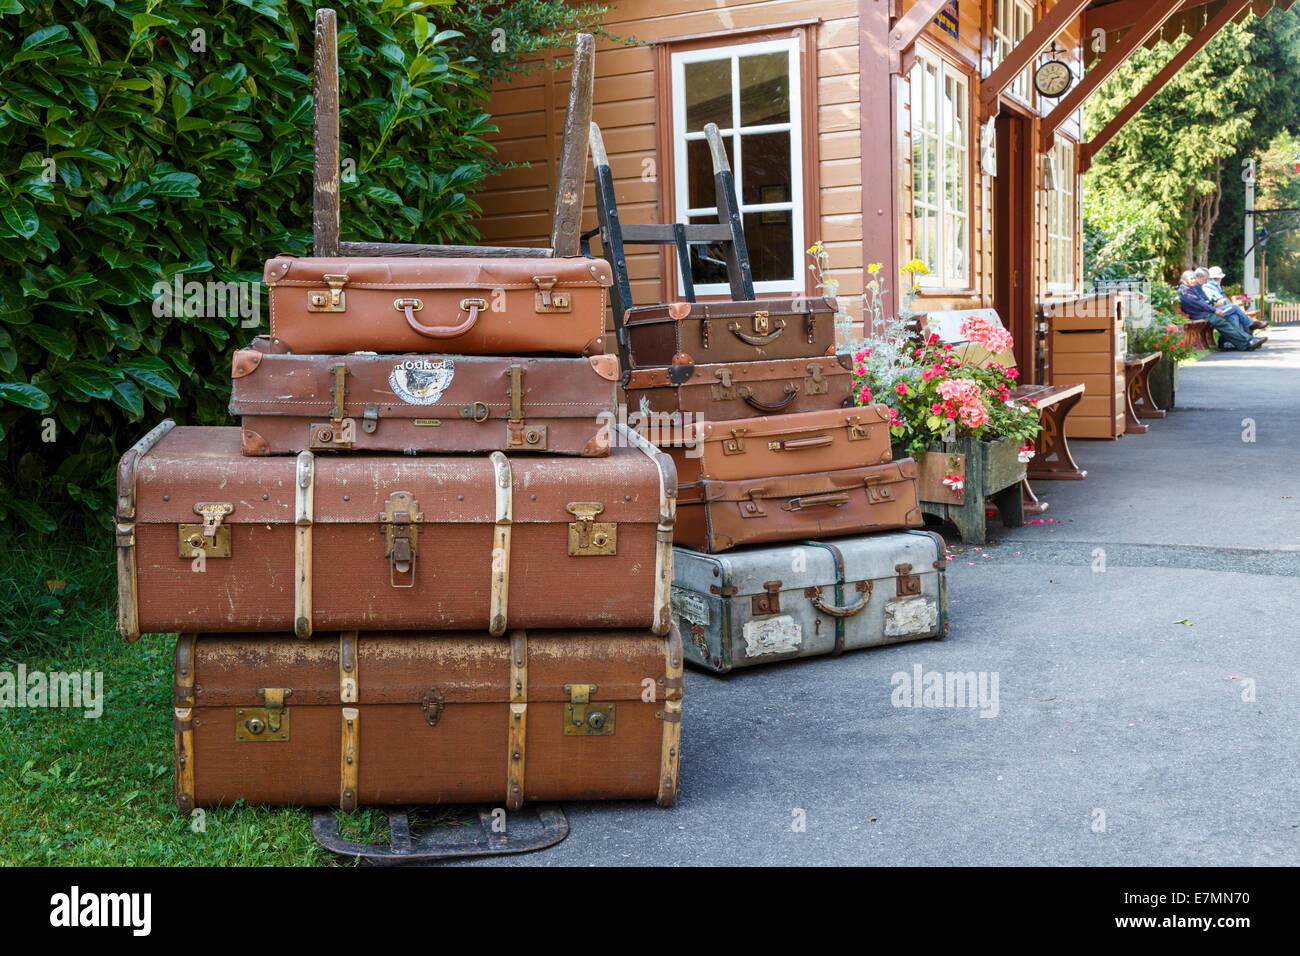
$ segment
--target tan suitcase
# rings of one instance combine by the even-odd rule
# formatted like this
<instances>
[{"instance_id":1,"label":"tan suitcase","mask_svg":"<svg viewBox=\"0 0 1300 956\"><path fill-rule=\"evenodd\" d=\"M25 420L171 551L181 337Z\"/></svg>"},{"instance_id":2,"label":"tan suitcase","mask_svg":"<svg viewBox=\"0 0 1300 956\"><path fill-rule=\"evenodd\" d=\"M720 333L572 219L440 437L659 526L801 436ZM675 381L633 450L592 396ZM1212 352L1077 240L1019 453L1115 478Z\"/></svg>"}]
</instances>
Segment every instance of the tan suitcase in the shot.
<instances>
[{"instance_id":1,"label":"tan suitcase","mask_svg":"<svg viewBox=\"0 0 1300 956\"><path fill-rule=\"evenodd\" d=\"M590 355L603 353L607 294L613 276L605 260L580 257L550 258L305 258L280 256L265 263L264 282L270 288L270 336L296 353L343 353L359 351L511 355L546 353Z\"/></svg>"},{"instance_id":2,"label":"tan suitcase","mask_svg":"<svg viewBox=\"0 0 1300 956\"><path fill-rule=\"evenodd\" d=\"M852 374L847 365L848 357L831 355L817 358L697 365L686 364L624 372L628 411L673 417L682 425L691 419L722 420L847 407L852 406Z\"/></svg>"},{"instance_id":3,"label":"tan suitcase","mask_svg":"<svg viewBox=\"0 0 1300 956\"><path fill-rule=\"evenodd\" d=\"M675 436L674 444L662 446L674 459L680 484L687 484L703 478L727 481L743 480L761 476L785 476L881 464L891 461L888 406L876 404L850 409L834 409L725 421L705 421L692 424Z\"/></svg>"},{"instance_id":4,"label":"tan suitcase","mask_svg":"<svg viewBox=\"0 0 1300 956\"><path fill-rule=\"evenodd\" d=\"M738 481L700 480L680 485L678 513L674 535L677 544L714 554L741 545L783 542L920 526L924 522L918 504L915 463L908 457L892 463L802 475L761 477Z\"/></svg>"},{"instance_id":5,"label":"tan suitcase","mask_svg":"<svg viewBox=\"0 0 1300 956\"><path fill-rule=\"evenodd\" d=\"M181 635L175 650L175 735L177 804L182 811L243 801L257 805L342 806L493 802L512 810L527 801L651 799L670 807L676 796L680 748L683 649L675 628L666 638L642 630L536 632L516 630L497 638L478 632L415 634L345 632L302 643L290 635Z\"/></svg>"},{"instance_id":6,"label":"tan suitcase","mask_svg":"<svg viewBox=\"0 0 1300 956\"><path fill-rule=\"evenodd\" d=\"M608 457L581 459L548 456L346 455L247 457L241 453L238 427L174 427L166 421L125 454L119 467L117 523L120 631L130 640L142 632L295 632L303 638L318 630L367 629L428 630L485 629L498 636L509 627L642 627L667 634L676 479L671 459L623 426L613 425L615 447Z\"/></svg>"}]
</instances>

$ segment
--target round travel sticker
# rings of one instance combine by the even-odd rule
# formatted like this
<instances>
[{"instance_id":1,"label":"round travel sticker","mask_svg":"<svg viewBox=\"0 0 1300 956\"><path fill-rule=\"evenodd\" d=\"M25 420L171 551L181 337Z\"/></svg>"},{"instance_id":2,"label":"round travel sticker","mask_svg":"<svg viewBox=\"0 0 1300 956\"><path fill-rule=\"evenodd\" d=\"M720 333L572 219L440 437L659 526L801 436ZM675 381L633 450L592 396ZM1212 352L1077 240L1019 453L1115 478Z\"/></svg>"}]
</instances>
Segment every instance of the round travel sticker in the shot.
<instances>
[{"instance_id":1,"label":"round travel sticker","mask_svg":"<svg viewBox=\"0 0 1300 956\"><path fill-rule=\"evenodd\" d=\"M408 359L395 366L389 377L389 384L395 394L405 402L415 405L431 405L437 402L451 383L454 375L454 363L450 360Z\"/></svg>"}]
</instances>

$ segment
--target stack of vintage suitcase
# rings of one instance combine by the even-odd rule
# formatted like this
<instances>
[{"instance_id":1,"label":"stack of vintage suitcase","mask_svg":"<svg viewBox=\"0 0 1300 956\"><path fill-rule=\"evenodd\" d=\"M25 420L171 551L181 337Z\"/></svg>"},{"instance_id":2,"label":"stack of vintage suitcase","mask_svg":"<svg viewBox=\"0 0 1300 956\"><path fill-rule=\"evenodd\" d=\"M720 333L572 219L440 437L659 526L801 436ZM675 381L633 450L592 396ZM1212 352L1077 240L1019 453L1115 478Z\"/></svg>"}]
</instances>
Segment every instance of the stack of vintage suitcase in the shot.
<instances>
[{"instance_id":1,"label":"stack of vintage suitcase","mask_svg":"<svg viewBox=\"0 0 1300 956\"><path fill-rule=\"evenodd\" d=\"M123 458L119 475L121 626L124 634L176 631L178 793L180 806L232 803L338 805L470 802L646 797L670 804L675 792L682 676L680 639L671 630L669 605L676 478L671 458L614 421L619 363L600 349L609 269L593 259L303 259L281 256L267 263L272 333L234 354L232 408L244 427L158 427ZM568 353L567 357L497 356L510 347Z\"/></svg>"},{"instance_id":2,"label":"stack of vintage suitcase","mask_svg":"<svg viewBox=\"0 0 1300 956\"><path fill-rule=\"evenodd\" d=\"M484 250L387 246L368 256L338 241L337 75L334 13L317 12L317 257L277 256L266 263L271 332L233 354L231 410L243 427L158 426L122 457L118 477L119 630L132 641L143 632L180 632L175 651L176 796L181 810L233 803L337 806L484 802L516 809L525 801L652 797L666 807L675 799L680 746L683 647L669 615L676 480L672 459L616 421L620 364L603 349L610 270L604 261L547 250ZM569 110L580 132L589 123L592 38L580 36ZM582 195L557 199L557 224L571 226L573 251ZM582 170L586 154L576 154L564 168Z\"/></svg>"},{"instance_id":3,"label":"stack of vintage suitcase","mask_svg":"<svg viewBox=\"0 0 1300 956\"><path fill-rule=\"evenodd\" d=\"M626 387L629 408L672 455L680 478L672 608L689 660L714 671L791 658L947 634L944 543L937 533L908 530L921 524L913 460L891 461L888 407L880 405L853 406L851 369L835 349L834 301L822 298L673 304L627 310L619 336L628 368Z\"/></svg>"}]
</instances>

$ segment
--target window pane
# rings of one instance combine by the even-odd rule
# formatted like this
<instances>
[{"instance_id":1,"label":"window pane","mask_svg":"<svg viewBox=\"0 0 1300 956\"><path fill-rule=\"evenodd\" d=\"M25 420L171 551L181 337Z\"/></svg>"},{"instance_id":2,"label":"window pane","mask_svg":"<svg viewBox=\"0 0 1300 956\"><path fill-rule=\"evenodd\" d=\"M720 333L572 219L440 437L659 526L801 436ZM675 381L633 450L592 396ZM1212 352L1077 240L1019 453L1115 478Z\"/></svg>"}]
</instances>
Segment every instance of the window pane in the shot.
<instances>
[{"instance_id":1,"label":"window pane","mask_svg":"<svg viewBox=\"0 0 1300 956\"><path fill-rule=\"evenodd\" d=\"M950 217L951 229L951 240L949 256L950 270L955 279L964 279L967 273L967 256L966 252L967 238L966 218Z\"/></svg>"},{"instance_id":2,"label":"window pane","mask_svg":"<svg viewBox=\"0 0 1300 956\"><path fill-rule=\"evenodd\" d=\"M789 56L786 51L740 57L739 62L740 102L740 121L742 126L751 126L790 122L790 99Z\"/></svg>"},{"instance_id":3,"label":"window pane","mask_svg":"<svg viewBox=\"0 0 1300 956\"><path fill-rule=\"evenodd\" d=\"M763 212L749 212L742 215L743 227L754 281L791 280L794 276L792 212L788 210Z\"/></svg>"},{"instance_id":4,"label":"window pane","mask_svg":"<svg viewBox=\"0 0 1300 956\"><path fill-rule=\"evenodd\" d=\"M726 266L727 253L729 245L719 243L693 245L689 246L693 280L696 285L711 283L724 283L728 282ZM692 223L716 223L716 216L693 216L688 220Z\"/></svg>"},{"instance_id":5,"label":"window pane","mask_svg":"<svg viewBox=\"0 0 1300 956\"><path fill-rule=\"evenodd\" d=\"M923 128L929 132L937 132L937 69L927 63L923 70L922 94L923 98Z\"/></svg>"},{"instance_id":6,"label":"window pane","mask_svg":"<svg viewBox=\"0 0 1300 956\"><path fill-rule=\"evenodd\" d=\"M706 208L715 207L716 196L711 156L706 139L687 140L686 149L687 171L687 203L692 208ZM729 165L734 171L734 153L732 137L724 135L722 139Z\"/></svg>"},{"instance_id":7,"label":"window pane","mask_svg":"<svg viewBox=\"0 0 1300 956\"><path fill-rule=\"evenodd\" d=\"M791 156L789 131L743 135L741 152L743 169L740 178L742 185L741 204L752 204L791 201Z\"/></svg>"},{"instance_id":8,"label":"window pane","mask_svg":"<svg viewBox=\"0 0 1300 956\"><path fill-rule=\"evenodd\" d=\"M684 64L684 76L686 111L686 132L701 131L708 122L715 122L722 130L732 127L731 60L725 59L688 63Z\"/></svg>"}]
</instances>

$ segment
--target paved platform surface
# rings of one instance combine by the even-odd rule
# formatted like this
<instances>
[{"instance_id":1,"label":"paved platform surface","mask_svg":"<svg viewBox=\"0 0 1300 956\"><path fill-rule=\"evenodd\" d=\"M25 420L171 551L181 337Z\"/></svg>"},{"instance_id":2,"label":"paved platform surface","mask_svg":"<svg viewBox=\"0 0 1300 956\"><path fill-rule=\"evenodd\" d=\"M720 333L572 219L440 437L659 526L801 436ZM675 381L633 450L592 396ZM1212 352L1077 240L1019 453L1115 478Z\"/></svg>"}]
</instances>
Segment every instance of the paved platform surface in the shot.
<instances>
[{"instance_id":1,"label":"paved platform surface","mask_svg":"<svg viewBox=\"0 0 1300 956\"><path fill-rule=\"evenodd\" d=\"M685 696L680 800L671 811L636 803L565 805L573 832L561 845L535 855L487 861L487 865L616 864L1300 865L1300 373L1300 327L1283 327L1260 352L1216 354L1180 369L1176 411L1141 436L1073 443L1076 460L1090 473L1083 482L1039 482L1034 488L1051 506L1042 523L992 531L996 537L982 550L954 544L949 576L952 629L946 642L929 641L737 672L723 679L688 669ZM981 672L998 677L998 710L894 707L892 674L925 671Z\"/></svg>"}]
</instances>

